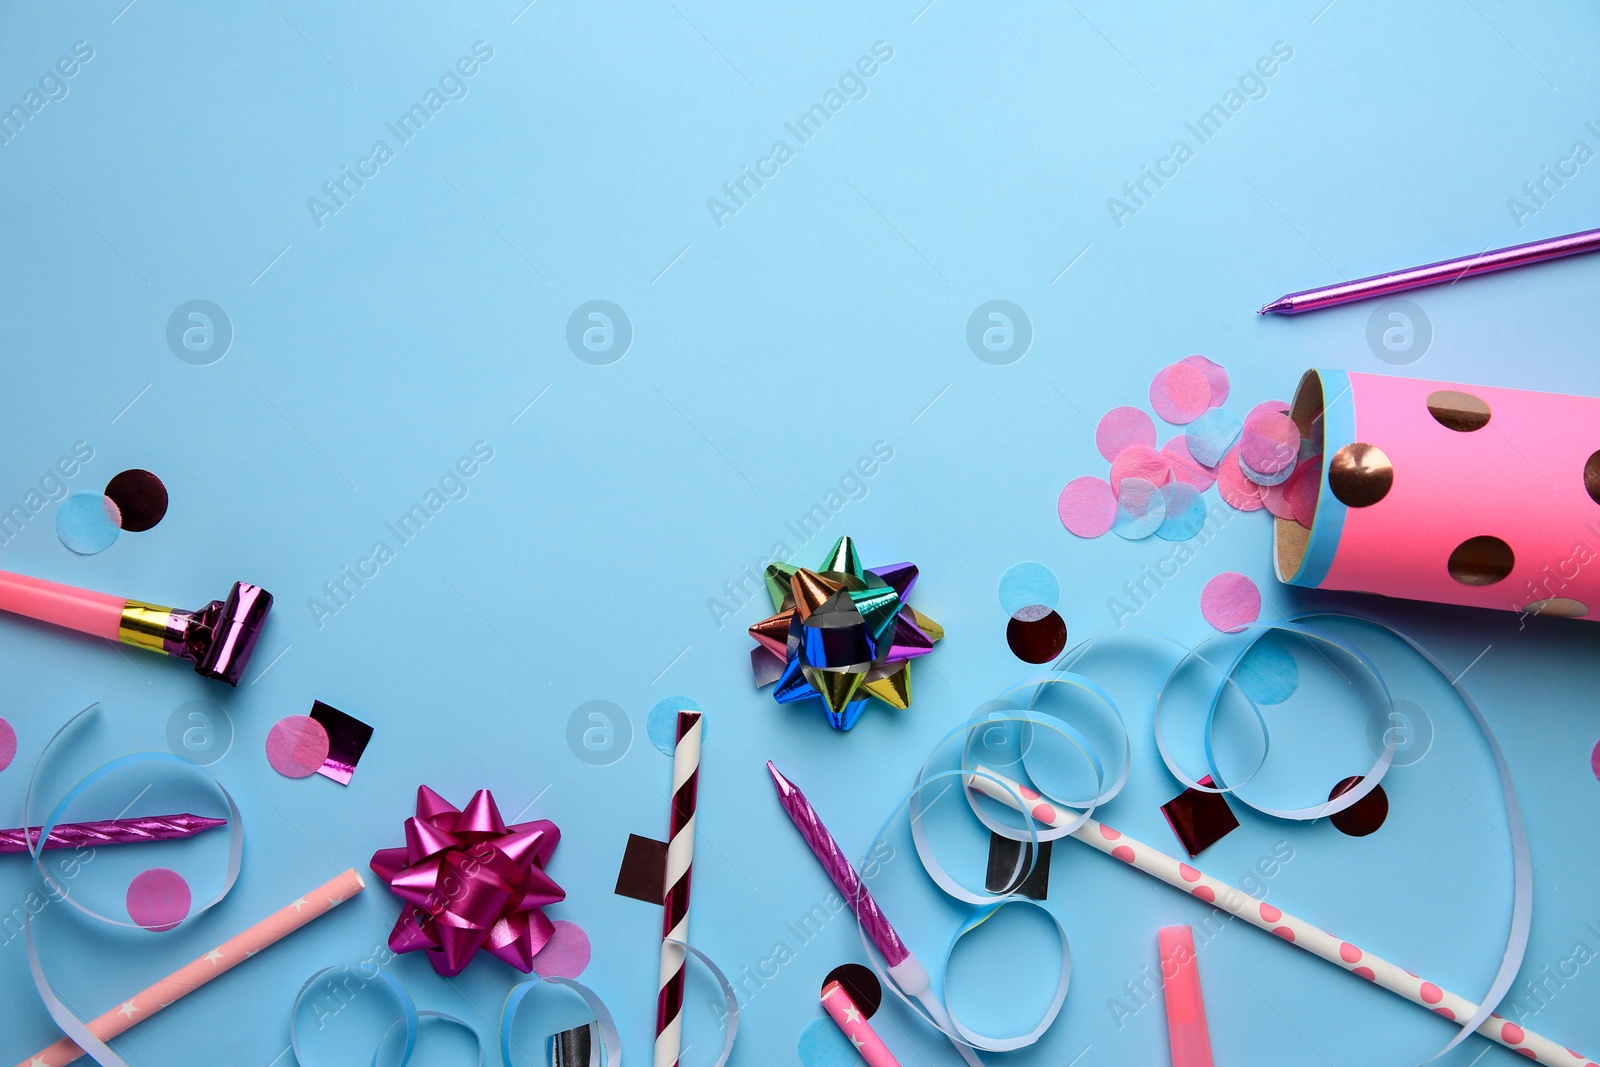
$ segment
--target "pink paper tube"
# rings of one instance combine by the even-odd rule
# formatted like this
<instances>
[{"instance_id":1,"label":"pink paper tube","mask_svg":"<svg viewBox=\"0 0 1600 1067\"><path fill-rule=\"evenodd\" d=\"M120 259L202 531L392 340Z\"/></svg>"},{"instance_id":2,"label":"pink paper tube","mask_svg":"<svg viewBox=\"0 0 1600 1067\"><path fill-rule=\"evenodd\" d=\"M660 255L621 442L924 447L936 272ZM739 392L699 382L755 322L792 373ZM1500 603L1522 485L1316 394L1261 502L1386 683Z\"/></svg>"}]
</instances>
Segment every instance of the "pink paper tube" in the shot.
<instances>
[{"instance_id":1,"label":"pink paper tube","mask_svg":"<svg viewBox=\"0 0 1600 1067\"><path fill-rule=\"evenodd\" d=\"M1214 1067L1192 930L1188 925L1162 927L1158 932L1160 971L1168 1028L1172 1067Z\"/></svg>"},{"instance_id":2,"label":"pink paper tube","mask_svg":"<svg viewBox=\"0 0 1600 1067\"><path fill-rule=\"evenodd\" d=\"M1320 455L1320 470L1307 470L1315 497L1309 528L1293 517L1276 519L1273 560L1280 581L1299 586L1369 592L1395 597L1568 617L1589 617L1600 608L1600 399L1326 370L1311 370L1301 379L1290 413L1303 438L1302 456Z\"/></svg>"},{"instance_id":3,"label":"pink paper tube","mask_svg":"<svg viewBox=\"0 0 1600 1067\"><path fill-rule=\"evenodd\" d=\"M333 909L366 888L358 871L350 869L120 1004L87 1024L89 1031L101 1041L107 1041L187 995L267 947ZM83 1050L70 1039L64 1038L21 1062L16 1067L61 1067L84 1056Z\"/></svg>"},{"instance_id":4,"label":"pink paper tube","mask_svg":"<svg viewBox=\"0 0 1600 1067\"><path fill-rule=\"evenodd\" d=\"M821 1002L825 1009L869 1067L902 1067L885 1045L839 981L827 982L821 993Z\"/></svg>"},{"instance_id":5,"label":"pink paper tube","mask_svg":"<svg viewBox=\"0 0 1600 1067\"><path fill-rule=\"evenodd\" d=\"M126 599L15 573L0 571L0 609L114 641L118 640Z\"/></svg>"}]
</instances>

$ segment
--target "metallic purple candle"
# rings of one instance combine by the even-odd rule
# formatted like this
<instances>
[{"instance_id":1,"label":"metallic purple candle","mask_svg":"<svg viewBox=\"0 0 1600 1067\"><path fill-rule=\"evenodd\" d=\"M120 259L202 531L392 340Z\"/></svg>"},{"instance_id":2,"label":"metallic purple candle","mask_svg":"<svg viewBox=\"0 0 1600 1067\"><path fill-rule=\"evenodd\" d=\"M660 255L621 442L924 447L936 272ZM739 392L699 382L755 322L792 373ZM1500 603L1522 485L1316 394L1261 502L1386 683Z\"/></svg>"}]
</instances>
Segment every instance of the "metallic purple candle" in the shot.
<instances>
[{"instance_id":1,"label":"metallic purple candle","mask_svg":"<svg viewBox=\"0 0 1600 1067\"><path fill-rule=\"evenodd\" d=\"M1419 287L1557 258L1600 250L1600 229L1593 229L1392 272L1285 295L1261 308L1259 314L1278 313L1291 315L1362 299L1383 296Z\"/></svg>"},{"instance_id":2,"label":"metallic purple candle","mask_svg":"<svg viewBox=\"0 0 1600 1067\"><path fill-rule=\"evenodd\" d=\"M42 846L43 850L52 850L104 845L147 842L185 838L213 828L226 825L227 820L186 814L178 814L56 825ZM41 827L0 829L0 854L28 852L31 842L37 841Z\"/></svg>"},{"instance_id":3,"label":"metallic purple candle","mask_svg":"<svg viewBox=\"0 0 1600 1067\"><path fill-rule=\"evenodd\" d=\"M972 1048L955 1035L953 1025L939 997L933 993L930 976L921 962L902 941L802 792L768 761L767 767L775 783L781 804L843 897L858 917L862 926L887 962L889 976L904 993L917 999L969 1067L984 1067Z\"/></svg>"},{"instance_id":4,"label":"metallic purple candle","mask_svg":"<svg viewBox=\"0 0 1600 1067\"><path fill-rule=\"evenodd\" d=\"M768 760L767 767L775 783L781 804L845 900L857 915L868 934L891 968L899 965L911 954L882 913L872 895L861 883L857 873L802 792L776 770L772 762Z\"/></svg>"}]
</instances>

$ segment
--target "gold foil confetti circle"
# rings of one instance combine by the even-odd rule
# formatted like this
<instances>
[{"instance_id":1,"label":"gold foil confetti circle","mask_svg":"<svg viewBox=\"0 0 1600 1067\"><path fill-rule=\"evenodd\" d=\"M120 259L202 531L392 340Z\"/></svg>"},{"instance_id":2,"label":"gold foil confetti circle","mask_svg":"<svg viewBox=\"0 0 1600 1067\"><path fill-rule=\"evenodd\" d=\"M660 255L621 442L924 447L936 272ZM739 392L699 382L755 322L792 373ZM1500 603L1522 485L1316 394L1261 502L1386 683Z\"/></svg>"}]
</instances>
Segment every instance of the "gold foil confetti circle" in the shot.
<instances>
[{"instance_id":1,"label":"gold foil confetti circle","mask_svg":"<svg viewBox=\"0 0 1600 1067\"><path fill-rule=\"evenodd\" d=\"M1515 563L1513 551L1505 541L1492 535L1481 535L1464 540L1450 555L1447 568L1452 578L1462 584L1472 586L1487 586L1501 581L1511 573Z\"/></svg>"},{"instance_id":2,"label":"gold foil confetti circle","mask_svg":"<svg viewBox=\"0 0 1600 1067\"><path fill-rule=\"evenodd\" d=\"M1354 442L1339 449L1333 456L1328 468L1328 484L1333 495L1348 507L1357 508L1371 506L1381 501L1392 488L1394 476L1393 466L1388 456L1376 446L1362 442Z\"/></svg>"}]
</instances>

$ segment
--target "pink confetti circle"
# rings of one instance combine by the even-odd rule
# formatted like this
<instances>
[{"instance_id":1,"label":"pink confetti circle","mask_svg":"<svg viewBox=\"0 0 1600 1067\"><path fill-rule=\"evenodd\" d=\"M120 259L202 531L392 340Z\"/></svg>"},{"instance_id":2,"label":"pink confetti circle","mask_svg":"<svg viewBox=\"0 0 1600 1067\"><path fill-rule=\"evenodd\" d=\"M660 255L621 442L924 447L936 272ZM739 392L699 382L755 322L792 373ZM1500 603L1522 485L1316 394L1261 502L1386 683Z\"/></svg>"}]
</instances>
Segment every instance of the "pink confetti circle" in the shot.
<instances>
[{"instance_id":1,"label":"pink confetti circle","mask_svg":"<svg viewBox=\"0 0 1600 1067\"><path fill-rule=\"evenodd\" d=\"M564 920L557 920L553 923L554 931L549 940L532 959L533 970L543 977L562 977L572 979L578 978L591 961L591 943L585 931L577 924Z\"/></svg>"},{"instance_id":2,"label":"pink confetti circle","mask_svg":"<svg viewBox=\"0 0 1600 1067\"><path fill-rule=\"evenodd\" d=\"M17 751L17 739L14 729L9 722L0 717L0 772L8 767L14 759Z\"/></svg>"},{"instance_id":3,"label":"pink confetti circle","mask_svg":"<svg viewBox=\"0 0 1600 1067\"><path fill-rule=\"evenodd\" d=\"M1120 495L1122 481L1129 478L1143 479L1155 487L1171 481L1173 477L1172 465L1169 458L1151 445L1134 445L1121 452L1112 463L1109 482L1112 490Z\"/></svg>"},{"instance_id":4,"label":"pink confetti circle","mask_svg":"<svg viewBox=\"0 0 1600 1067\"><path fill-rule=\"evenodd\" d=\"M1187 436L1181 434L1172 438L1161 447L1161 452L1168 458L1174 478L1191 485L1201 492L1208 490L1216 481L1216 473L1195 460L1189 450Z\"/></svg>"},{"instance_id":5,"label":"pink confetti circle","mask_svg":"<svg viewBox=\"0 0 1600 1067\"><path fill-rule=\"evenodd\" d=\"M1215 407L1224 403L1230 391L1230 382L1228 374L1222 366L1203 355L1196 354L1182 358L1179 363L1197 368L1207 378L1211 391L1210 406Z\"/></svg>"},{"instance_id":6,"label":"pink confetti circle","mask_svg":"<svg viewBox=\"0 0 1600 1067\"><path fill-rule=\"evenodd\" d=\"M1201 612L1206 621L1216 629L1223 632L1236 632L1260 618L1261 594L1255 583L1248 577L1237 572L1223 572L1210 579L1203 589L1201 596ZM1264 918L1268 906L1262 905ZM1276 920L1268 917L1269 922Z\"/></svg>"},{"instance_id":7,"label":"pink confetti circle","mask_svg":"<svg viewBox=\"0 0 1600 1067\"><path fill-rule=\"evenodd\" d=\"M189 915L192 899L191 890L186 880L178 872L165 868L153 868L140 873L130 883L126 897L126 905L129 916L138 925L153 932L164 932L174 929Z\"/></svg>"},{"instance_id":8,"label":"pink confetti circle","mask_svg":"<svg viewBox=\"0 0 1600 1067\"><path fill-rule=\"evenodd\" d=\"M1244 474L1239 464L1239 450L1236 445L1219 462L1216 469L1218 491L1225 503L1239 511L1257 511L1264 506L1262 487L1249 480Z\"/></svg>"},{"instance_id":9,"label":"pink confetti circle","mask_svg":"<svg viewBox=\"0 0 1600 1067\"><path fill-rule=\"evenodd\" d=\"M1099 537L1109 531L1116 517L1117 503L1115 493L1107 481L1096 477L1085 476L1073 480L1062 491L1058 500L1058 514L1064 527L1078 537L1089 538Z\"/></svg>"},{"instance_id":10,"label":"pink confetti circle","mask_svg":"<svg viewBox=\"0 0 1600 1067\"><path fill-rule=\"evenodd\" d=\"M1170 423L1181 425L1192 421L1212 406L1212 392L1210 382L1200 369L1180 362L1163 368L1154 376L1149 389L1149 397L1152 407L1161 418Z\"/></svg>"},{"instance_id":11,"label":"pink confetti circle","mask_svg":"<svg viewBox=\"0 0 1600 1067\"><path fill-rule=\"evenodd\" d=\"M1096 429L1096 445L1102 457L1111 462L1122 452L1135 445L1155 446L1156 430L1152 419L1141 409L1127 406L1110 409L1101 419Z\"/></svg>"},{"instance_id":12,"label":"pink confetti circle","mask_svg":"<svg viewBox=\"0 0 1600 1067\"><path fill-rule=\"evenodd\" d=\"M1269 413L1287 415L1290 410L1290 406L1287 402L1279 400L1268 400L1255 405L1247 415L1245 421L1249 422L1249 418L1258 414Z\"/></svg>"},{"instance_id":13,"label":"pink confetti circle","mask_svg":"<svg viewBox=\"0 0 1600 1067\"><path fill-rule=\"evenodd\" d=\"M1286 415L1270 411L1253 413L1245 422L1239 444L1241 460L1252 470L1264 475L1276 474L1295 462L1298 454L1300 436L1298 426Z\"/></svg>"},{"instance_id":14,"label":"pink confetti circle","mask_svg":"<svg viewBox=\"0 0 1600 1067\"><path fill-rule=\"evenodd\" d=\"M324 727L310 716L292 715L279 720L271 729L266 740L266 755L270 764L279 774L292 778L305 778L321 768L330 751L330 740Z\"/></svg>"},{"instance_id":15,"label":"pink confetti circle","mask_svg":"<svg viewBox=\"0 0 1600 1067\"><path fill-rule=\"evenodd\" d=\"M1591 769L1597 779L1600 779L1600 741L1597 741L1591 753ZM13 741L13 751L14 749L14 739Z\"/></svg>"}]
</instances>

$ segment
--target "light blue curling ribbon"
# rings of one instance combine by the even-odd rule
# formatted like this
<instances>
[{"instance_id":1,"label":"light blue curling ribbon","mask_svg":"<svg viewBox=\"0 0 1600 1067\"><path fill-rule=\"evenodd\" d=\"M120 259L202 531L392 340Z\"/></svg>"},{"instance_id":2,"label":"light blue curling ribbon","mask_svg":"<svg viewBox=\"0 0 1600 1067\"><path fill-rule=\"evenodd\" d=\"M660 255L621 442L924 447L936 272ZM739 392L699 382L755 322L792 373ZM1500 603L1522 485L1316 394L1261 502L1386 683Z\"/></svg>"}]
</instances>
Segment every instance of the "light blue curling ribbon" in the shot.
<instances>
[{"instance_id":1,"label":"light blue curling ribbon","mask_svg":"<svg viewBox=\"0 0 1600 1067\"><path fill-rule=\"evenodd\" d=\"M225 899L237 880L242 858L243 835L241 815L232 797L219 782L197 766L170 753L149 752L126 755L103 764L79 781L43 820L37 839L30 842L32 873L41 876L55 899L67 902L83 914L98 921L123 928L137 928L137 924L105 917L72 899L65 886L57 883L43 867L43 844L74 800L103 778L123 768L147 762L171 763L198 773L209 780L225 800L229 815L230 844L227 872L219 892L213 898L191 911L185 921L203 913ZM29 911L24 920L30 975L45 1007L54 1022L85 1054L104 1067L129 1067L124 1060L89 1030L87 1025L56 996L41 966ZM33 825L30 813L40 770L56 742L76 724L100 706L96 701L75 714L52 735L36 760L24 797L24 825Z\"/></svg>"}]
</instances>

